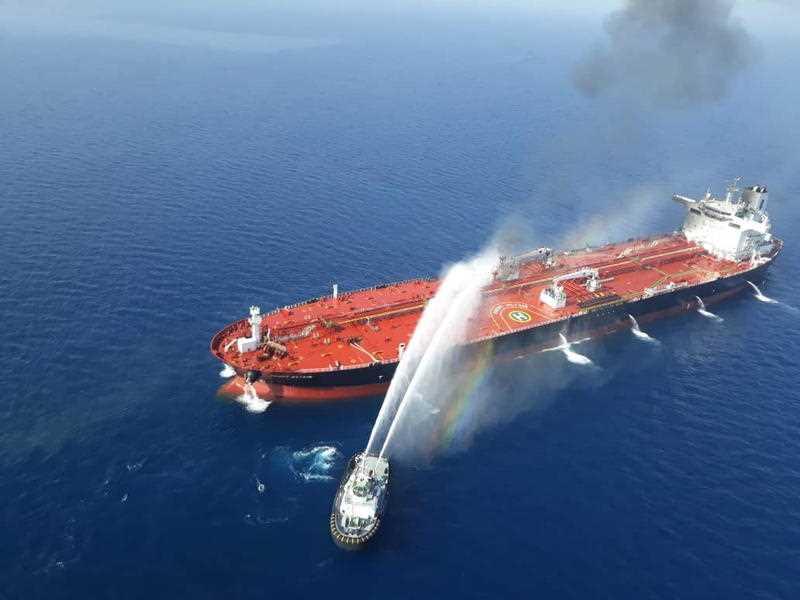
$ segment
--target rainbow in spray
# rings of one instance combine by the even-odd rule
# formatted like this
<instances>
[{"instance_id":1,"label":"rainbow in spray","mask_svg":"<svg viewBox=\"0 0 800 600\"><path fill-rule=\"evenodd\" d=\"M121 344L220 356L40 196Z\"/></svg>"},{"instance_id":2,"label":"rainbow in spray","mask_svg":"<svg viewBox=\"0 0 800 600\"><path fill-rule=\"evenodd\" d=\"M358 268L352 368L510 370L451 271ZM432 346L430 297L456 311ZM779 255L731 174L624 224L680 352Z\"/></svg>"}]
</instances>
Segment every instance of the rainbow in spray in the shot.
<instances>
[{"instance_id":1,"label":"rainbow in spray","mask_svg":"<svg viewBox=\"0 0 800 600\"><path fill-rule=\"evenodd\" d=\"M430 455L437 452L445 452L460 443L464 443L471 439L478 427L481 413L484 408L483 400L488 392L487 387L490 383L495 357L494 344L488 343L482 346L474 353L469 362L459 373L454 374L454 384L451 389L435 435L428 446Z\"/></svg>"}]
</instances>

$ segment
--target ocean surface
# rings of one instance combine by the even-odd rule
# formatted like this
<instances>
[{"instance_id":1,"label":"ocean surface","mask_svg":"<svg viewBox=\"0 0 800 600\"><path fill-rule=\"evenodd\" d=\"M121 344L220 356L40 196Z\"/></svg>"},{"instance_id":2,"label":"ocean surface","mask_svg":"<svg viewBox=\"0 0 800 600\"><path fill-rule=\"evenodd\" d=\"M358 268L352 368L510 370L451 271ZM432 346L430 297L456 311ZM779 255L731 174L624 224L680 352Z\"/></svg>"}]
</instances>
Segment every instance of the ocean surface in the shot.
<instances>
[{"instance_id":1,"label":"ocean surface","mask_svg":"<svg viewBox=\"0 0 800 600\"><path fill-rule=\"evenodd\" d=\"M760 31L758 60L717 103L659 110L627 97L584 98L571 83L572 67L601 31L599 17L458 10L444 6L423 14L277 20L165 15L6 17L0 27L0 320L5 334L0 353L0 598L724 598L797 598L800 594L800 311L800 152L800 84L796 76L800 41ZM211 335L258 303L263 310L327 293L334 280L343 290L440 272L445 265L474 254L501 230L528 247L593 243L676 229L683 215L670 194L720 191L735 176L769 186L774 232L787 243L761 290L781 303L760 303L750 293L714 308L722 323L691 314L644 327L660 344L647 344L627 333L579 346L597 367L574 366L557 353L533 357L489 376L481 406L492 421L468 439L440 440L428 461L394 466L388 517L375 543L363 554L342 553L328 538L329 507L346 458L365 446L381 397L310 406L272 406L259 415L217 395L220 366L207 351Z\"/></svg>"}]
</instances>

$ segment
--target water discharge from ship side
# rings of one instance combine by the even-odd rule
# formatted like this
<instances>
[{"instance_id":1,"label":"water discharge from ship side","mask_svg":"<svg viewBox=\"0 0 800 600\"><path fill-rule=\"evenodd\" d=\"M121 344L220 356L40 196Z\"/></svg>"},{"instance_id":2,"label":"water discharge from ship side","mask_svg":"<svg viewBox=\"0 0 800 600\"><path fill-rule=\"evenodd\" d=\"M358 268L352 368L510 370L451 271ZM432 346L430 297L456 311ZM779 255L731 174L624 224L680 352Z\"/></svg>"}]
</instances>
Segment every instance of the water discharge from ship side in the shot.
<instances>
[{"instance_id":1,"label":"water discharge from ship side","mask_svg":"<svg viewBox=\"0 0 800 600\"><path fill-rule=\"evenodd\" d=\"M576 352L571 349L571 343L567 341L566 337L562 334L559 334L562 344L557 348L562 351L568 361L574 364L583 365L585 366L594 365L593 361L588 357L582 354Z\"/></svg>"},{"instance_id":2,"label":"water discharge from ship side","mask_svg":"<svg viewBox=\"0 0 800 600\"><path fill-rule=\"evenodd\" d=\"M767 303L771 303L776 304L780 302L772 298L767 297L761 292L760 288L750 281L746 281L751 287L754 291L754 297L760 301Z\"/></svg>"},{"instance_id":3,"label":"water discharge from ship side","mask_svg":"<svg viewBox=\"0 0 800 600\"><path fill-rule=\"evenodd\" d=\"M698 304L697 311L700 314L705 317L718 322L721 322L725 319L707 310L705 305L703 301L699 296L695 296Z\"/></svg>"},{"instance_id":4,"label":"water discharge from ship side","mask_svg":"<svg viewBox=\"0 0 800 600\"><path fill-rule=\"evenodd\" d=\"M235 399L240 403L243 404L248 412L255 413L263 413L271 405L271 401L265 400L259 397L252 383L250 382L245 382L243 393Z\"/></svg>"},{"instance_id":5,"label":"water discharge from ship side","mask_svg":"<svg viewBox=\"0 0 800 600\"><path fill-rule=\"evenodd\" d=\"M800 310L793 306L787 304L778 300L765 296L757 285L748 280L746 283L752 288L754 292L753 296L758 300L765 303L778 305L794 313L800 312Z\"/></svg>"},{"instance_id":6,"label":"water discharge from ship side","mask_svg":"<svg viewBox=\"0 0 800 600\"><path fill-rule=\"evenodd\" d=\"M631 331L636 338L646 342L658 344L658 340L649 335L640 329L639 325L637 321L634 316L629 314L628 316L632 323L632 327Z\"/></svg>"}]
</instances>

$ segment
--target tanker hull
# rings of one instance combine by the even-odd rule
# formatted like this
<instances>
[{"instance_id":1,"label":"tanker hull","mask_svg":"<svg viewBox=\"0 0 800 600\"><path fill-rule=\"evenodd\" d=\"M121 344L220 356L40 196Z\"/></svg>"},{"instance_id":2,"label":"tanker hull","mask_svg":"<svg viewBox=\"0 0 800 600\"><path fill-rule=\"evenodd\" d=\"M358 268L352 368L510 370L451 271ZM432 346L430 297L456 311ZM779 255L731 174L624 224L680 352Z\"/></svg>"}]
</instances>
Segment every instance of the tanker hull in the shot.
<instances>
[{"instance_id":1,"label":"tanker hull","mask_svg":"<svg viewBox=\"0 0 800 600\"><path fill-rule=\"evenodd\" d=\"M697 296L707 305L717 304L749 290L748 281L760 285L765 277L770 261L745 273L631 302L600 308L591 312L511 334L474 342L467 348L477 350L490 343L497 361L509 360L554 348L560 345L560 334L571 340L596 338L631 329L631 315L641 324L659 319L696 311L698 307ZM367 364L356 368L309 374L275 373L263 373L254 386L260 397L289 403L338 400L381 395L387 390L399 361ZM241 373L221 389L221 393L235 395L243 393L245 372Z\"/></svg>"},{"instance_id":2,"label":"tanker hull","mask_svg":"<svg viewBox=\"0 0 800 600\"><path fill-rule=\"evenodd\" d=\"M770 220L766 210L767 187L752 186L740 191L734 182L721 199L708 193L699 200L677 195L672 198L687 209L680 232L554 254L550 248L540 248L520 255L499 257L488 285L484 286L474 315L470 315L462 345L467 351L467 367L471 348L484 352L488 344L498 361L558 347L568 341L602 336L653 320L690 311L733 297L747 288L748 281L757 285L782 248L782 241L772 236ZM336 285L332 295L277 309L263 316L257 306L250 307L250 318L232 323L212 338L211 352L238 374L222 391L239 394L246 380L261 397L277 400L327 400L381 394L388 386L425 307L437 292L439 280L416 279L340 294Z\"/></svg>"}]
</instances>

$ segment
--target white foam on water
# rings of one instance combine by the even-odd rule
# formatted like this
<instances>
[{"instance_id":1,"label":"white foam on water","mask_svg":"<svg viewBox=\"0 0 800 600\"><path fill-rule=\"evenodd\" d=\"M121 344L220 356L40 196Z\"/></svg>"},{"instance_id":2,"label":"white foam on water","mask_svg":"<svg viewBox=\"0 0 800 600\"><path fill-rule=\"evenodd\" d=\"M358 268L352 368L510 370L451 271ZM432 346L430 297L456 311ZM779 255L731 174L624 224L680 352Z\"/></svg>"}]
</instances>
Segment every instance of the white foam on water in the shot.
<instances>
[{"instance_id":1,"label":"white foam on water","mask_svg":"<svg viewBox=\"0 0 800 600\"><path fill-rule=\"evenodd\" d=\"M245 398L245 408L249 413L259 414L265 412L272 402L256 397L254 398Z\"/></svg>"},{"instance_id":2,"label":"white foam on water","mask_svg":"<svg viewBox=\"0 0 800 600\"><path fill-rule=\"evenodd\" d=\"M568 361L574 364L587 366L595 363L588 357L572 350L571 345L563 334L559 334L562 344L558 347L564 354Z\"/></svg>"},{"instance_id":3,"label":"white foam on water","mask_svg":"<svg viewBox=\"0 0 800 600\"><path fill-rule=\"evenodd\" d=\"M236 371L229 365L225 364L224 368L219 372L219 376L222 378L228 378L232 377L236 375Z\"/></svg>"},{"instance_id":4,"label":"white foam on water","mask_svg":"<svg viewBox=\"0 0 800 600\"><path fill-rule=\"evenodd\" d=\"M307 482L312 481L321 481L332 480L334 477L329 474L341 457L341 453L333 446L317 446L310 449L299 450L292 453L290 468L293 474L297 477Z\"/></svg>"},{"instance_id":5,"label":"white foam on water","mask_svg":"<svg viewBox=\"0 0 800 600\"><path fill-rule=\"evenodd\" d=\"M260 481L258 477L254 477L257 485L257 490L259 494L263 493L265 490L265 485L264 483Z\"/></svg>"},{"instance_id":6,"label":"white foam on water","mask_svg":"<svg viewBox=\"0 0 800 600\"><path fill-rule=\"evenodd\" d=\"M637 321L633 316L629 314L629 317L632 323L632 327L631 331L636 338L650 343L658 343L658 340L649 335L641 330Z\"/></svg>"},{"instance_id":7,"label":"white foam on water","mask_svg":"<svg viewBox=\"0 0 800 600\"><path fill-rule=\"evenodd\" d=\"M697 312L703 316L710 319L719 322L725 321L723 318L707 310L703 301L699 296L694 296L698 302Z\"/></svg>"},{"instance_id":8,"label":"white foam on water","mask_svg":"<svg viewBox=\"0 0 800 600\"><path fill-rule=\"evenodd\" d=\"M144 464L146 459L142 459L141 461L135 462L131 464L126 464L126 468L128 472L135 472L140 470Z\"/></svg>"},{"instance_id":9,"label":"white foam on water","mask_svg":"<svg viewBox=\"0 0 800 600\"><path fill-rule=\"evenodd\" d=\"M749 281L747 281L754 291L754 297L758 300L765 303L774 304L778 305L783 308L795 314L800 313L800 309L794 306L788 304L784 302L776 300L772 298L765 296L757 285Z\"/></svg>"},{"instance_id":10,"label":"white foam on water","mask_svg":"<svg viewBox=\"0 0 800 600\"><path fill-rule=\"evenodd\" d=\"M768 297L763 294L758 286L750 281L746 281L751 287L754 291L754 297L761 302L777 304L780 302Z\"/></svg>"},{"instance_id":11,"label":"white foam on water","mask_svg":"<svg viewBox=\"0 0 800 600\"><path fill-rule=\"evenodd\" d=\"M236 398L237 402L243 404L246 410L251 413L259 414L265 412L272 402L263 399L259 397L251 383L246 382L244 388L244 393Z\"/></svg>"},{"instance_id":12,"label":"white foam on water","mask_svg":"<svg viewBox=\"0 0 800 600\"><path fill-rule=\"evenodd\" d=\"M703 309L698 309L698 313L707 318L714 320L718 322L722 322L724 319L721 317L707 310Z\"/></svg>"}]
</instances>

